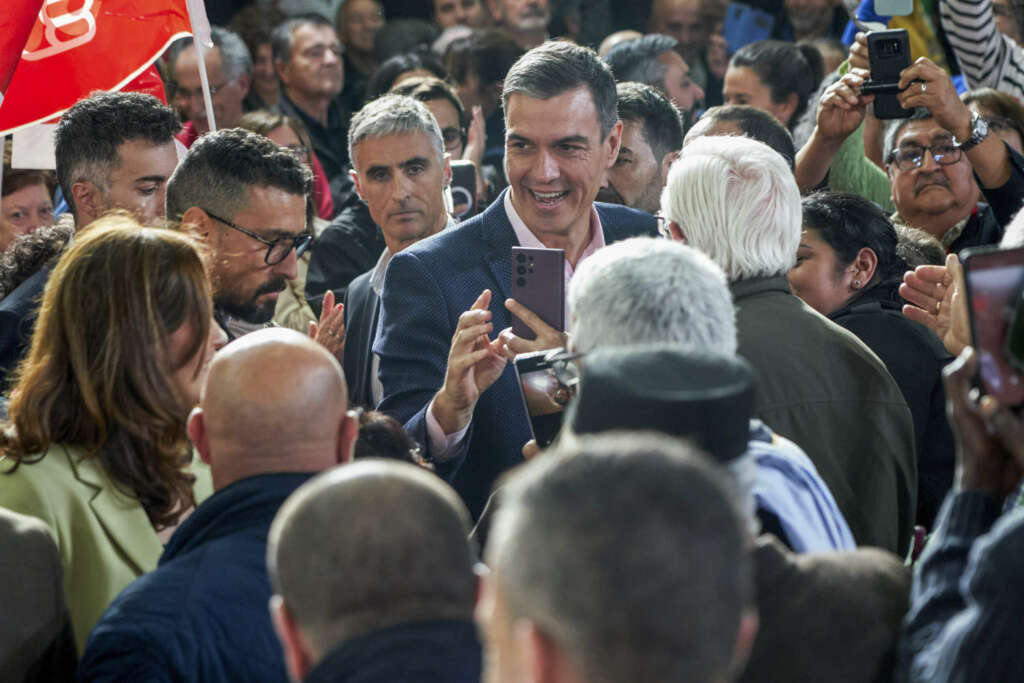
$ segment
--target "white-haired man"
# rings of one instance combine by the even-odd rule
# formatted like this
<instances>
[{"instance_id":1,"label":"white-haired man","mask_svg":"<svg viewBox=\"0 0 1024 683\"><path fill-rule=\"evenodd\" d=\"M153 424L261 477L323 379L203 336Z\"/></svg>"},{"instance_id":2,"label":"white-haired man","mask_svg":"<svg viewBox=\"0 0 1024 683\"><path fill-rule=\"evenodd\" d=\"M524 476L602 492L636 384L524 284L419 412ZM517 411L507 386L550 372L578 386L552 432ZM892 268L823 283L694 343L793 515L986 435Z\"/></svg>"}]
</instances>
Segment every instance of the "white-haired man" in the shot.
<instances>
[{"instance_id":1,"label":"white-haired man","mask_svg":"<svg viewBox=\"0 0 1024 683\"><path fill-rule=\"evenodd\" d=\"M909 546L915 510L916 478L912 418L896 384L877 357L853 335L813 311L793 295L784 276L794 264L802 227L800 194L792 173L782 157L763 143L740 137L699 138L688 145L671 169L661 203L671 236L701 250L726 271L736 303L740 354L751 362L760 377L755 409L757 416L805 449L832 492L859 545L875 545L902 554Z\"/></svg>"},{"instance_id":2,"label":"white-haired man","mask_svg":"<svg viewBox=\"0 0 1024 683\"><path fill-rule=\"evenodd\" d=\"M606 247L581 265L570 285L569 300L572 313L572 342L574 350L584 352L606 348L667 343L691 355L735 358L737 347L736 316L726 277L720 268L701 252L677 243L650 238L633 238ZM773 533L796 552L854 549L854 539L833 498L810 459L795 444L775 434L759 420L751 420L747 451L728 463L736 475L752 511L755 507L760 527Z\"/></svg>"}]
</instances>

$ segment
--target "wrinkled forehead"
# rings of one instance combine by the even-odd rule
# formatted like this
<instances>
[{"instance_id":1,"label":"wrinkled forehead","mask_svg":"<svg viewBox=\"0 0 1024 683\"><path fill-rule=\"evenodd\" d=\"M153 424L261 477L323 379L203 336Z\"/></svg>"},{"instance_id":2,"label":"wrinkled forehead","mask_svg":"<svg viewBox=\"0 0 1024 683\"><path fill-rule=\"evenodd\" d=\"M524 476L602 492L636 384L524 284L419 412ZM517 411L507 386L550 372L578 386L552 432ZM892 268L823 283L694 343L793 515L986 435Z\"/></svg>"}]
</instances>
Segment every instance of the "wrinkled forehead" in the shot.
<instances>
[{"instance_id":1,"label":"wrinkled forehead","mask_svg":"<svg viewBox=\"0 0 1024 683\"><path fill-rule=\"evenodd\" d=\"M900 130L895 142L895 147L914 146L926 146L936 143L947 142L952 140L953 135L943 128L933 119L922 119L909 122Z\"/></svg>"}]
</instances>

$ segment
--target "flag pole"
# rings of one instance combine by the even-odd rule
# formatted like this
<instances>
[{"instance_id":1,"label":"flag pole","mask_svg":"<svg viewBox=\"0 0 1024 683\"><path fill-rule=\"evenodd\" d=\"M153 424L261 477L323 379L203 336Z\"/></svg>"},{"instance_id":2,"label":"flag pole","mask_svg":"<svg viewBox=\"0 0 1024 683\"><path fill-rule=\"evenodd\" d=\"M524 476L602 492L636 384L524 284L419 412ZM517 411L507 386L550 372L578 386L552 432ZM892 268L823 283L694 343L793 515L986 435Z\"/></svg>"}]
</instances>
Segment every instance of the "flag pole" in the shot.
<instances>
[{"instance_id":1,"label":"flag pole","mask_svg":"<svg viewBox=\"0 0 1024 683\"><path fill-rule=\"evenodd\" d=\"M193 42L196 47L201 84L205 108L210 132L217 131L204 53L207 48L213 46L210 28L203 0L187 0L187 6L189 13L193 36Z\"/></svg>"}]
</instances>

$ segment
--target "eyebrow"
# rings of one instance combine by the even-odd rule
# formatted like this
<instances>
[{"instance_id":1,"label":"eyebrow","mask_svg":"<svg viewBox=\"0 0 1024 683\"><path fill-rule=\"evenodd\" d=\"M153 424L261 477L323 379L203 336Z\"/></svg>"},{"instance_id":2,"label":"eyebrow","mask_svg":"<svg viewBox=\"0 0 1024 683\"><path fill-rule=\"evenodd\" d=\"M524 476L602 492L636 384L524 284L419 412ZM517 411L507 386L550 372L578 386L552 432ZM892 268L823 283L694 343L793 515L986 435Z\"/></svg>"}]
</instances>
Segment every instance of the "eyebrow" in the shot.
<instances>
[{"instance_id":1,"label":"eyebrow","mask_svg":"<svg viewBox=\"0 0 1024 683\"><path fill-rule=\"evenodd\" d=\"M144 176L135 179L134 183L160 182L165 182L168 178L166 176L154 175Z\"/></svg>"},{"instance_id":2,"label":"eyebrow","mask_svg":"<svg viewBox=\"0 0 1024 683\"><path fill-rule=\"evenodd\" d=\"M415 165L429 165L430 160L426 157L414 157L398 163L398 166L400 169L404 169L410 166Z\"/></svg>"}]
</instances>

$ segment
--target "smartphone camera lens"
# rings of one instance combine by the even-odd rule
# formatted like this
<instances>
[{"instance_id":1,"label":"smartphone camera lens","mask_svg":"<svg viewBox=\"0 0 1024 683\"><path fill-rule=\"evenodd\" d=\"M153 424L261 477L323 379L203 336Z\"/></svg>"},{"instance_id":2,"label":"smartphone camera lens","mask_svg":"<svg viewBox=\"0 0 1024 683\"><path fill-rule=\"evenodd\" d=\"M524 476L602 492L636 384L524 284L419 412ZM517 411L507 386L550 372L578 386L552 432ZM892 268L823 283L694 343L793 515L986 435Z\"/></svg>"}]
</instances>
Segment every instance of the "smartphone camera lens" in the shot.
<instances>
[{"instance_id":1,"label":"smartphone camera lens","mask_svg":"<svg viewBox=\"0 0 1024 683\"><path fill-rule=\"evenodd\" d=\"M526 272L526 268L521 265L517 267L517 273L521 275L525 274Z\"/></svg>"},{"instance_id":2,"label":"smartphone camera lens","mask_svg":"<svg viewBox=\"0 0 1024 683\"><path fill-rule=\"evenodd\" d=\"M527 282L525 278L521 277L520 276L517 280L517 285L521 287L526 285Z\"/></svg>"},{"instance_id":3,"label":"smartphone camera lens","mask_svg":"<svg viewBox=\"0 0 1024 683\"><path fill-rule=\"evenodd\" d=\"M524 263L526 260L526 256L523 254L518 254L517 257L517 261L520 263Z\"/></svg>"}]
</instances>

